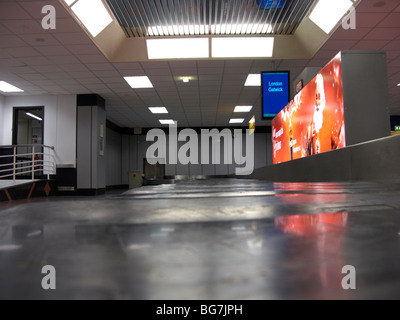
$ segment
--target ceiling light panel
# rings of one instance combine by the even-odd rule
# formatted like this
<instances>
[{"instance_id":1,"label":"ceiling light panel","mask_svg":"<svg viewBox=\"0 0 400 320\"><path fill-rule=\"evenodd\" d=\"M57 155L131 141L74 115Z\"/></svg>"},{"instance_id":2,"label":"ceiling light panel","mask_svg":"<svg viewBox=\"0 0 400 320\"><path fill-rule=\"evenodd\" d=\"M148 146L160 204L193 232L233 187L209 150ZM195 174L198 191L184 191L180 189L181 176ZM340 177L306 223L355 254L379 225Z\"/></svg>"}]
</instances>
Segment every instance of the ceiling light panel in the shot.
<instances>
[{"instance_id":1,"label":"ceiling light panel","mask_svg":"<svg viewBox=\"0 0 400 320\"><path fill-rule=\"evenodd\" d=\"M251 111L253 107L254 106L236 106L234 110L235 113L246 113Z\"/></svg>"},{"instance_id":2,"label":"ceiling light panel","mask_svg":"<svg viewBox=\"0 0 400 320\"><path fill-rule=\"evenodd\" d=\"M25 91L23 90L18 88L4 81L0 81L0 91L4 92L5 93L20 93Z\"/></svg>"},{"instance_id":3,"label":"ceiling light panel","mask_svg":"<svg viewBox=\"0 0 400 320\"><path fill-rule=\"evenodd\" d=\"M274 37L223 37L219 38L212 38L212 57L215 58L262 58L260 57L268 58L273 56L274 41Z\"/></svg>"},{"instance_id":4,"label":"ceiling light panel","mask_svg":"<svg viewBox=\"0 0 400 320\"><path fill-rule=\"evenodd\" d=\"M175 121L170 119L165 119L167 120L159 120L160 123L164 125L174 125L175 123Z\"/></svg>"},{"instance_id":5,"label":"ceiling light panel","mask_svg":"<svg viewBox=\"0 0 400 320\"><path fill-rule=\"evenodd\" d=\"M230 119L230 122L228 123L233 124L241 124L246 120L244 119L240 118L242 119Z\"/></svg>"},{"instance_id":6,"label":"ceiling light panel","mask_svg":"<svg viewBox=\"0 0 400 320\"><path fill-rule=\"evenodd\" d=\"M148 57L150 60L157 59L184 59L205 58L209 58L209 38L176 38L174 39L150 39L146 40L148 53Z\"/></svg>"},{"instance_id":7,"label":"ceiling light panel","mask_svg":"<svg viewBox=\"0 0 400 320\"><path fill-rule=\"evenodd\" d=\"M319 0L317 4L311 13L309 18L320 28L328 35L334 28L346 13L349 11L353 4L353 1L349 0L334 0L336 1L328 0Z\"/></svg>"},{"instance_id":8,"label":"ceiling light panel","mask_svg":"<svg viewBox=\"0 0 400 320\"><path fill-rule=\"evenodd\" d=\"M71 8L77 17L91 34L94 37L101 33L113 20L106 8L101 0L78 0Z\"/></svg>"},{"instance_id":9,"label":"ceiling light panel","mask_svg":"<svg viewBox=\"0 0 400 320\"><path fill-rule=\"evenodd\" d=\"M164 107L149 107L149 110L154 114L167 114L168 112L168 110Z\"/></svg>"},{"instance_id":10,"label":"ceiling light panel","mask_svg":"<svg viewBox=\"0 0 400 320\"><path fill-rule=\"evenodd\" d=\"M253 86L260 87L261 85L261 75L259 74L249 74L245 83L245 86Z\"/></svg>"},{"instance_id":11,"label":"ceiling light panel","mask_svg":"<svg viewBox=\"0 0 400 320\"><path fill-rule=\"evenodd\" d=\"M152 88L153 88L153 85L150 80L147 76L131 76L127 77L124 77L124 78L131 87L135 89Z\"/></svg>"}]
</instances>

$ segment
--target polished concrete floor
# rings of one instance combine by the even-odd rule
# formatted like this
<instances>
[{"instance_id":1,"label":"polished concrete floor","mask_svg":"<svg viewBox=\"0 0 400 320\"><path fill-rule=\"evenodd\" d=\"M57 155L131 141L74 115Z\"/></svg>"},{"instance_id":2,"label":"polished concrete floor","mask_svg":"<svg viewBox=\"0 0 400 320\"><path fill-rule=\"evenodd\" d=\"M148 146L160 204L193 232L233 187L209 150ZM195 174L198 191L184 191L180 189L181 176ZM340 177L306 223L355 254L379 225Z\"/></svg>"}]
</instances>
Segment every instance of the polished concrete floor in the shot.
<instances>
[{"instance_id":1,"label":"polished concrete floor","mask_svg":"<svg viewBox=\"0 0 400 320\"><path fill-rule=\"evenodd\" d=\"M174 185L153 186L125 192L115 192L96 198L73 198L63 197L32 201L0 204L0 299L121 299L160 300L273 299L400 299L400 184L372 183L325 184L287 184L242 180L213 180L180 182ZM43 277L42 266L53 265L56 271L56 290L44 290L41 284ZM355 290L342 288L343 266L355 267Z\"/></svg>"}]
</instances>

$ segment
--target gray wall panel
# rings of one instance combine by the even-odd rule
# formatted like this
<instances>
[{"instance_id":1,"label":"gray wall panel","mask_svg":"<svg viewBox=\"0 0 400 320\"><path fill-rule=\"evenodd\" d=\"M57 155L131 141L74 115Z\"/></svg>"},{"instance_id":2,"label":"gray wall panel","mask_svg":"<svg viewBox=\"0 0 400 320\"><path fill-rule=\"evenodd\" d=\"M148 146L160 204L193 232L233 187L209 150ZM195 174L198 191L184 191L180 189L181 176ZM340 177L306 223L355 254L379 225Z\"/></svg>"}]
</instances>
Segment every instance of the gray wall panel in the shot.
<instances>
[{"instance_id":1,"label":"gray wall panel","mask_svg":"<svg viewBox=\"0 0 400 320\"><path fill-rule=\"evenodd\" d=\"M343 80L343 94L345 114L346 136L346 141L347 145L351 145L385 137L390 135L390 121L389 108L387 66L386 53L381 51L342 51L342 58Z\"/></svg>"},{"instance_id":2,"label":"gray wall panel","mask_svg":"<svg viewBox=\"0 0 400 320\"><path fill-rule=\"evenodd\" d=\"M85 107L79 107L77 112L78 116L77 135L77 189L91 189L91 160L92 162L91 153L92 145L91 134L92 127L91 129L92 120L91 122L92 113L91 106Z\"/></svg>"}]
</instances>

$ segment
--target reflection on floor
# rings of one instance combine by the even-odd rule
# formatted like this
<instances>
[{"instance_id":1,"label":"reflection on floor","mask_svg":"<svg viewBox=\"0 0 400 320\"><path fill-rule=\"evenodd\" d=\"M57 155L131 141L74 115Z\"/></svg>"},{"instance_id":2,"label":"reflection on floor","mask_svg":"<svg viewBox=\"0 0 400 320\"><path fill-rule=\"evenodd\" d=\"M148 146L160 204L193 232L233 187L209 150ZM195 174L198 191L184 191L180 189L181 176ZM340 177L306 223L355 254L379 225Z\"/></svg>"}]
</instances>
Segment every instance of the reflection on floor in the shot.
<instances>
[{"instance_id":1,"label":"reflection on floor","mask_svg":"<svg viewBox=\"0 0 400 320\"><path fill-rule=\"evenodd\" d=\"M249 180L221 180L182 182L175 185L152 186L122 193L114 193L95 198L52 198L40 201L5 203L0 205L0 298L47 299L244 299L400 299L400 185L363 183L339 184L275 184ZM56 290L43 290L41 284L44 275L41 271L46 264L56 268ZM348 275L341 272L344 266L354 266L356 290L343 290L342 281Z\"/></svg>"}]
</instances>

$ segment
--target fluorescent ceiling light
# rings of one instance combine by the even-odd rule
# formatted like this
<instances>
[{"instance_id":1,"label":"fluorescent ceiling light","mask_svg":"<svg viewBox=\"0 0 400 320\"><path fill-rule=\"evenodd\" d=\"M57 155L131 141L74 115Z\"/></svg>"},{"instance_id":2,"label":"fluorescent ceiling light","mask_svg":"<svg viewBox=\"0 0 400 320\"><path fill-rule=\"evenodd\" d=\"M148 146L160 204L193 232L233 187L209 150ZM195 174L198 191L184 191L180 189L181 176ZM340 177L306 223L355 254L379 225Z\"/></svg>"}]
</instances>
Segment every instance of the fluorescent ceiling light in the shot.
<instances>
[{"instance_id":1,"label":"fluorescent ceiling light","mask_svg":"<svg viewBox=\"0 0 400 320\"><path fill-rule=\"evenodd\" d=\"M13 93L24 92L24 91L4 81L0 81L0 91L7 93Z\"/></svg>"},{"instance_id":2,"label":"fluorescent ceiling light","mask_svg":"<svg viewBox=\"0 0 400 320\"><path fill-rule=\"evenodd\" d=\"M175 123L175 121L173 120L159 120L160 123L164 125L174 125Z\"/></svg>"},{"instance_id":3,"label":"fluorescent ceiling light","mask_svg":"<svg viewBox=\"0 0 400 320\"><path fill-rule=\"evenodd\" d=\"M261 75L259 74L249 74L246 81L245 86L261 86Z\"/></svg>"},{"instance_id":4,"label":"fluorescent ceiling light","mask_svg":"<svg viewBox=\"0 0 400 320\"><path fill-rule=\"evenodd\" d=\"M164 107L149 107L149 110L154 114L167 114L168 112L166 108Z\"/></svg>"},{"instance_id":5,"label":"fluorescent ceiling light","mask_svg":"<svg viewBox=\"0 0 400 320\"><path fill-rule=\"evenodd\" d=\"M133 76L129 77L124 77L124 78L132 88L136 89L149 88L153 88L153 86L150 80L147 76Z\"/></svg>"},{"instance_id":6,"label":"fluorescent ceiling light","mask_svg":"<svg viewBox=\"0 0 400 320\"><path fill-rule=\"evenodd\" d=\"M68 6L72 6L70 5L75 2L75 0L64 0L64 1Z\"/></svg>"},{"instance_id":7,"label":"fluorescent ceiling light","mask_svg":"<svg viewBox=\"0 0 400 320\"><path fill-rule=\"evenodd\" d=\"M262 34L271 33L273 29L270 24L214 24L210 26L208 25L170 25L160 26L162 25L152 26L148 27L147 32L148 36L171 36L200 35L219 34L238 34L236 35L245 34Z\"/></svg>"},{"instance_id":8,"label":"fluorescent ceiling light","mask_svg":"<svg viewBox=\"0 0 400 320\"><path fill-rule=\"evenodd\" d=\"M239 37L223 37L219 38L212 38L212 58L231 58L250 57L273 57L274 37L245 37L247 38Z\"/></svg>"},{"instance_id":9,"label":"fluorescent ceiling light","mask_svg":"<svg viewBox=\"0 0 400 320\"><path fill-rule=\"evenodd\" d=\"M351 0L334 0L336 1L328 0L319 0L319 1L311 13L309 18L320 28L328 35L347 12L352 7L353 3Z\"/></svg>"},{"instance_id":10,"label":"fluorescent ceiling light","mask_svg":"<svg viewBox=\"0 0 400 320\"><path fill-rule=\"evenodd\" d=\"M250 112L253 107L254 106L236 106L234 110L235 113L245 113Z\"/></svg>"},{"instance_id":11,"label":"fluorescent ceiling light","mask_svg":"<svg viewBox=\"0 0 400 320\"><path fill-rule=\"evenodd\" d=\"M113 20L106 8L101 0L80 0L71 7L72 10L87 29L94 38L107 27Z\"/></svg>"},{"instance_id":12,"label":"fluorescent ceiling light","mask_svg":"<svg viewBox=\"0 0 400 320\"><path fill-rule=\"evenodd\" d=\"M27 113L25 114L31 117L40 121L44 120L43 119L35 115L30 113Z\"/></svg>"},{"instance_id":13,"label":"fluorescent ceiling light","mask_svg":"<svg viewBox=\"0 0 400 320\"><path fill-rule=\"evenodd\" d=\"M396 85L398 86L399 87L400 87L400 83Z\"/></svg>"},{"instance_id":14,"label":"fluorescent ceiling light","mask_svg":"<svg viewBox=\"0 0 400 320\"><path fill-rule=\"evenodd\" d=\"M178 59L201 58L209 58L209 40L206 38L186 38L182 39L146 39L147 44L148 56L149 59Z\"/></svg>"},{"instance_id":15,"label":"fluorescent ceiling light","mask_svg":"<svg viewBox=\"0 0 400 320\"><path fill-rule=\"evenodd\" d=\"M244 122L246 120L244 119L231 119L229 123L232 124L240 124Z\"/></svg>"}]
</instances>

